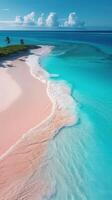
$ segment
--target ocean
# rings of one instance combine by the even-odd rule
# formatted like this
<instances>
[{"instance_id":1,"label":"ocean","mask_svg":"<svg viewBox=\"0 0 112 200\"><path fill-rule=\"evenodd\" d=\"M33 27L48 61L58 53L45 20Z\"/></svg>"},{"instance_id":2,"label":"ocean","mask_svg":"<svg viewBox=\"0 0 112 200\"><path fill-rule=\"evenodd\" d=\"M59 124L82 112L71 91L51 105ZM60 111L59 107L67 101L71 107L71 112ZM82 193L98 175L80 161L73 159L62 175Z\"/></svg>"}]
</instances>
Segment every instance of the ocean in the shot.
<instances>
[{"instance_id":1,"label":"ocean","mask_svg":"<svg viewBox=\"0 0 112 200\"><path fill-rule=\"evenodd\" d=\"M112 200L112 32L107 31L81 32L68 32L22 31L0 31L0 45L4 46L5 44L4 38L8 35L11 39L12 44L19 43L20 38L24 39L25 43L32 44L42 44L53 45L54 47L53 51L47 56L41 59L42 66L51 74L58 74L58 76L51 79L58 81L65 80L72 90L72 95L77 104L77 110L78 120L76 124L70 127L66 127L60 130L54 138L49 142L48 155L46 159L46 178L48 177L51 181L52 189L51 194L44 199L57 200Z\"/></svg>"}]
</instances>

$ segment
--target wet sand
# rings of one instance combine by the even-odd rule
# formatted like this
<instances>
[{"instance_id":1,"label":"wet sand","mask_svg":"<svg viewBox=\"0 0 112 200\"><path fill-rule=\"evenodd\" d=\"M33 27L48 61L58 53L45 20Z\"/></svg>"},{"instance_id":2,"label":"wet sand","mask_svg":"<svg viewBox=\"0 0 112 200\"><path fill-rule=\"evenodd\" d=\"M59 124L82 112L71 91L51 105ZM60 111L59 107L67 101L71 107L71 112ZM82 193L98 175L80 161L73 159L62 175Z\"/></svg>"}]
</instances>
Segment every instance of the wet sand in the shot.
<instances>
[{"instance_id":1,"label":"wet sand","mask_svg":"<svg viewBox=\"0 0 112 200\"><path fill-rule=\"evenodd\" d=\"M16 67L5 69L5 73L3 73L3 69L0 69L0 81L2 80L2 83L0 82L0 85L2 85L1 95L2 99L2 101L0 105L1 108L0 113L0 146L0 155L1 155L10 147L26 132L30 129L38 124L50 114L52 107L51 101L47 95L46 90L47 85L42 83L42 82L32 76L26 63L19 60L17 60L12 62L12 64ZM5 81L3 82L2 78L3 79L4 77Z\"/></svg>"},{"instance_id":2,"label":"wet sand","mask_svg":"<svg viewBox=\"0 0 112 200\"><path fill-rule=\"evenodd\" d=\"M12 62L15 67L7 69L7 72L10 76L16 83L20 89L21 93L17 93L15 99L10 104L6 110L0 112L0 134L2 130L0 143L0 147L1 153L4 153L11 145L15 145L8 152L1 157L0 162L0 200L41 200L48 197L52 196L53 193L55 193L55 186L53 186L48 177L46 177L47 172L46 169L46 161L48 158L47 152L49 141L51 141L57 133L59 129L65 126L70 125L74 123L75 117L70 111L73 100L70 95L68 88L62 84L52 83L51 81L47 81L43 70L38 74L36 79L31 74L27 64L23 61L19 60L16 60ZM42 47L41 54L49 49ZM39 50L37 50L37 54L39 54ZM42 79L40 80L40 73ZM67 104L63 102L66 100Z\"/></svg>"}]
</instances>

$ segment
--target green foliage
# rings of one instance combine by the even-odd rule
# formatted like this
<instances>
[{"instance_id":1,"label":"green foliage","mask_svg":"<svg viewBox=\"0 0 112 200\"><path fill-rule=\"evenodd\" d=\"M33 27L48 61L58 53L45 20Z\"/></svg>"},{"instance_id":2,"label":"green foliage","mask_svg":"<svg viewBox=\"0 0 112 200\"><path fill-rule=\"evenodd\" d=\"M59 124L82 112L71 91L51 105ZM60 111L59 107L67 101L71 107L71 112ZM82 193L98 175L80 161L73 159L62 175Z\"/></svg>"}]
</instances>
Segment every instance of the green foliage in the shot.
<instances>
[{"instance_id":1,"label":"green foliage","mask_svg":"<svg viewBox=\"0 0 112 200\"><path fill-rule=\"evenodd\" d=\"M9 45L11 46L1 47L0 48L0 56L6 56L19 52L24 51L30 49L30 46L26 45Z\"/></svg>"}]
</instances>

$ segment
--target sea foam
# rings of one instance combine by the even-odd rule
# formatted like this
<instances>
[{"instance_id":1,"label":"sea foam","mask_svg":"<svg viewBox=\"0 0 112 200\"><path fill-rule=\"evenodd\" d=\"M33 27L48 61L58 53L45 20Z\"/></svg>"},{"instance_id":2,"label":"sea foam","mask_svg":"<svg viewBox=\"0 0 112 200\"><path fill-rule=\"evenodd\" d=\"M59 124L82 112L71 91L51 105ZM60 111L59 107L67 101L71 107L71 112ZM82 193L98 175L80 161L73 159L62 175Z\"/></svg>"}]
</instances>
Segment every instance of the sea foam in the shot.
<instances>
[{"instance_id":1,"label":"sea foam","mask_svg":"<svg viewBox=\"0 0 112 200\"><path fill-rule=\"evenodd\" d=\"M48 79L54 75L50 74L44 69L43 68L40 63L40 58L41 58L47 55L51 52L52 52L53 47L51 46L41 46L41 49L30 50L33 55L28 56L28 57L26 60L27 65L31 66L30 67L31 74L36 78L43 82L43 83L47 83L47 91L48 95L52 102L54 106L57 104L59 109L65 110L67 115L72 116L72 120L70 124L68 125L71 125L77 122L78 118L77 104L75 100L73 99L72 94L72 89L66 81L56 81ZM57 76L59 76L58 74Z\"/></svg>"},{"instance_id":2,"label":"sea foam","mask_svg":"<svg viewBox=\"0 0 112 200\"><path fill-rule=\"evenodd\" d=\"M13 197L21 199L25 197L25 199L30 200L34 200L38 199L39 200L48 199L53 196L56 192L56 184L52 182L52 178L48 176L46 165L47 165L46 158L48 162L47 151L48 142L54 138L54 137L62 127L71 125L77 122L77 105L73 98L71 94L71 89L65 81L54 81L49 79L50 74L43 69L39 62L41 57L49 53L53 49L48 46L43 46L38 51L38 49L33 52L33 55L29 55L26 62L30 68L31 74L36 78L43 82L47 87L47 93L52 103L52 111L50 116L38 125L27 132L23 136L15 145L14 147L9 150L7 156L13 167L12 159L11 155L15 156L15 163L14 168L15 170L12 174L16 172L17 183L11 179L13 183L10 190L10 195L9 200ZM9 190L9 186L10 180L7 179L8 188ZM5 196L9 196L7 192L5 192ZM19 171L19 167L24 170ZM17 189L15 191L15 183ZM19 163L19 166L15 166L18 164ZM7 158L5 157L5 158L7 162ZM15 171L17 167L17 172ZM17 158L18 163L16 161ZM7 186L5 189L7 190Z\"/></svg>"}]
</instances>

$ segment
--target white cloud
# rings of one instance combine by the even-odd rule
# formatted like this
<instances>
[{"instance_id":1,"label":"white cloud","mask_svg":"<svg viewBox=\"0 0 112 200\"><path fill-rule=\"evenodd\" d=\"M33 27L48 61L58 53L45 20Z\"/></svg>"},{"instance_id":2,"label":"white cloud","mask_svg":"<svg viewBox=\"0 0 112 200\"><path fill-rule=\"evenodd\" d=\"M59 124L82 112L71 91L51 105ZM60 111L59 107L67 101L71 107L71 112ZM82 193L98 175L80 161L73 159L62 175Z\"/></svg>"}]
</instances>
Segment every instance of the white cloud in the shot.
<instances>
[{"instance_id":1,"label":"white cloud","mask_svg":"<svg viewBox=\"0 0 112 200\"><path fill-rule=\"evenodd\" d=\"M25 20L23 20L23 24L30 25L36 24L35 23L35 18L34 20L35 14L35 12L32 12L22 18Z\"/></svg>"},{"instance_id":2,"label":"white cloud","mask_svg":"<svg viewBox=\"0 0 112 200\"><path fill-rule=\"evenodd\" d=\"M42 13L38 19L37 21L37 25L40 27L44 26L45 24L44 13Z\"/></svg>"},{"instance_id":3,"label":"white cloud","mask_svg":"<svg viewBox=\"0 0 112 200\"><path fill-rule=\"evenodd\" d=\"M65 20L64 25L66 27L74 27L76 25L77 21L77 17L75 12L71 12L73 13L70 13L67 20Z\"/></svg>"},{"instance_id":4,"label":"white cloud","mask_svg":"<svg viewBox=\"0 0 112 200\"><path fill-rule=\"evenodd\" d=\"M21 25L23 22L23 18L20 16L16 16L15 21L16 24Z\"/></svg>"},{"instance_id":5,"label":"white cloud","mask_svg":"<svg viewBox=\"0 0 112 200\"><path fill-rule=\"evenodd\" d=\"M25 26L30 25L34 25L35 23L35 18L34 20L35 14L36 13L32 12L28 14L23 17L19 16L16 16L14 22L14 24L19 25L27 25Z\"/></svg>"},{"instance_id":6,"label":"white cloud","mask_svg":"<svg viewBox=\"0 0 112 200\"><path fill-rule=\"evenodd\" d=\"M37 20L35 20L35 12L32 12L22 17L18 15L19 16L16 16L14 20L0 21L0 23L1 27L5 27L8 26L18 28L24 28L22 29L28 28L32 28L37 29L37 27L48 28L58 27L63 28L80 28L84 27L85 23L83 21L79 21L75 12L72 12L69 14L67 19L65 18L58 18L56 13L54 12L50 12L46 18L43 12L40 16L39 16Z\"/></svg>"},{"instance_id":7,"label":"white cloud","mask_svg":"<svg viewBox=\"0 0 112 200\"><path fill-rule=\"evenodd\" d=\"M59 26L58 17L57 19L57 14L54 12L50 12L46 20L46 26L49 27L58 27Z\"/></svg>"}]
</instances>

